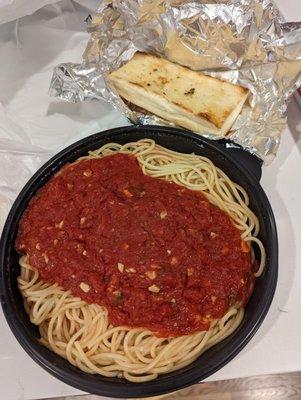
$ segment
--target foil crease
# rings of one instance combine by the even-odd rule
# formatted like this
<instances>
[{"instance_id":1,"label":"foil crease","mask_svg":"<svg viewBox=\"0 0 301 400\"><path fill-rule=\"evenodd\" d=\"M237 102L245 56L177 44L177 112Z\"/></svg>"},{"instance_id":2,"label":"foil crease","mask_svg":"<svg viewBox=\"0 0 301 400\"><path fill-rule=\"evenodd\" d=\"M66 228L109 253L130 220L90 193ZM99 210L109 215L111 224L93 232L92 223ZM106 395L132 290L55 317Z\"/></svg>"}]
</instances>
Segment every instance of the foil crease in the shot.
<instances>
[{"instance_id":1,"label":"foil crease","mask_svg":"<svg viewBox=\"0 0 301 400\"><path fill-rule=\"evenodd\" d=\"M103 0L96 14L87 18L87 29L90 34L90 38L83 56L82 64L64 63L55 68L50 87L50 95L72 102L97 99L106 100L124 113L133 123L174 125L123 101L108 81L106 77L109 72L118 68L133 57L136 51L153 53L190 68L248 88L251 93L249 100L236 120L227 137L264 160L265 164L271 163L276 156L282 132L286 123L287 100L296 89L301 86L301 22L286 24L272 0L204 0L200 1L178 0ZM217 135L206 134L207 138L218 139Z\"/></svg>"}]
</instances>

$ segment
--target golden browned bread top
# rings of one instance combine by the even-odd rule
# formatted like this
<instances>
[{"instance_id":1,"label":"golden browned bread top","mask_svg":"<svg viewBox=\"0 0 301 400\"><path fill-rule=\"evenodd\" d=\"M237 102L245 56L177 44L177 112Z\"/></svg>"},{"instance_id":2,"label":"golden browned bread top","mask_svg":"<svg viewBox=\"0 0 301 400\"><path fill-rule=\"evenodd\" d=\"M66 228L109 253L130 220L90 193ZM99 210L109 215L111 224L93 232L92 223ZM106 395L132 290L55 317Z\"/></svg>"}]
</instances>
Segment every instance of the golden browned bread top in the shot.
<instances>
[{"instance_id":1,"label":"golden browned bread top","mask_svg":"<svg viewBox=\"0 0 301 400\"><path fill-rule=\"evenodd\" d=\"M229 83L206 75L200 72L194 71L187 68L150 54L140 53L136 53L130 61L120 68L110 74L111 78L116 79L123 80L131 84L141 87L147 92L156 94L167 100L171 103L184 109L198 117L203 118L215 125L217 128L221 128L231 113L241 104L248 94L248 90L240 86Z\"/></svg>"}]
</instances>

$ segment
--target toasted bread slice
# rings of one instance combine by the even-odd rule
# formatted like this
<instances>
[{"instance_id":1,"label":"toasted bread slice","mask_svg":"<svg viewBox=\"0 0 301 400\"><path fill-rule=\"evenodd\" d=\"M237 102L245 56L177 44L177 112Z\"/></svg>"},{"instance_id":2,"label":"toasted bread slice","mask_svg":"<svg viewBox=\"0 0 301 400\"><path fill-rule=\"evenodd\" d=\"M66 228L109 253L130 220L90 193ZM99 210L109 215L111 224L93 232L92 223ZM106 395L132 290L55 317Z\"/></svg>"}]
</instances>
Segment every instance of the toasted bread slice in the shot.
<instances>
[{"instance_id":1,"label":"toasted bread slice","mask_svg":"<svg viewBox=\"0 0 301 400\"><path fill-rule=\"evenodd\" d=\"M186 68L150 54L136 53L130 61L117 70L109 74L109 79L115 87L120 96L132 103L141 107L167 120L185 128L201 133L212 133L223 136L228 132L240 112L248 96L248 90L240 86L229 83Z\"/></svg>"}]
</instances>

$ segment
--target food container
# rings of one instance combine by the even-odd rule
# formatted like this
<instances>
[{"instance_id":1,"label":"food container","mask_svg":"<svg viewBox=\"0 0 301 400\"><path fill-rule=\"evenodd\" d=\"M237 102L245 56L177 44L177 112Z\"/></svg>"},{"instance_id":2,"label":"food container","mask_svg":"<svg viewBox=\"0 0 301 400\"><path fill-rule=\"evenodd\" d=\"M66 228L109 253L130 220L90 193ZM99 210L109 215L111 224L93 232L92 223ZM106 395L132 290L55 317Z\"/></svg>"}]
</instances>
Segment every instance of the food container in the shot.
<instances>
[{"instance_id":1,"label":"food container","mask_svg":"<svg viewBox=\"0 0 301 400\"><path fill-rule=\"evenodd\" d=\"M62 151L41 167L25 186L14 203L6 222L2 235L0 245L0 294L4 314L13 333L26 352L43 368L60 380L81 390L95 394L118 398L129 398L153 396L171 392L201 381L221 368L237 355L253 336L265 318L273 297L277 281L278 261L278 247L276 225L270 204L260 184L261 170L261 161L235 144L226 140L213 142L198 135L176 128L153 126L127 126L98 133L81 140ZM159 377L153 381L141 383L132 383L119 378L108 378L98 375L91 375L83 372L39 343L39 335L37 327L31 324L23 306L23 301L17 285L17 280L20 270L18 262L19 258L14 246L20 219L30 200L35 194L65 163L74 161L79 157L87 154L89 150L94 150L109 142L125 143L143 138L153 138L157 143L170 149L186 153L194 152L209 158L233 180L246 189L250 198L250 207L258 217L261 227L259 236L265 247L267 254L266 268L262 276L256 280L254 291L246 307L244 319L236 331L224 340L208 350L191 364L180 370Z\"/></svg>"}]
</instances>

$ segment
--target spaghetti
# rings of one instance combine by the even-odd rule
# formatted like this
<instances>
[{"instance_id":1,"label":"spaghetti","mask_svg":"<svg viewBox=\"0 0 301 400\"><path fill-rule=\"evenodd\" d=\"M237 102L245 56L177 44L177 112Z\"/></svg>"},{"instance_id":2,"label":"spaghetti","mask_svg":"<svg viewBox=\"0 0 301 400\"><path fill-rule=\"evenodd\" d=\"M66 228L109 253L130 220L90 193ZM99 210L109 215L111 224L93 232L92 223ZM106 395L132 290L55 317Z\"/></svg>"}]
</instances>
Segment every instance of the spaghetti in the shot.
<instances>
[{"instance_id":1,"label":"spaghetti","mask_svg":"<svg viewBox=\"0 0 301 400\"><path fill-rule=\"evenodd\" d=\"M179 369L191 363L206 350L231 334L239 325L243 317L243 304L232 304L230 308L222 317L211 320L208 329L180 336L159 337L146 328L133 328L125 326L114 326L110 324L107 307L96 304L89 304L73 294L71 290L65 290L56 283L48 283L43 280L37 270L30 265L28 255L20 257L21 274L18 280L20 290L24 298L25 308L32 323L38 325L43 344L85 372L96 373L110 377L122 377L133 382L141 382L154 379L159 375ZM149 139L123 145L110 143L84 157L77 160L76 164L84 160L91 160L118 153L134 155L145 175L169 181L204 194L212 204L218 207L230 216L234 224L241 232L241 238L248 246L254 242L260 250L260 264L254 275L259 277L265 265L265 252L262 242L258 239L259 227L258 219L248 207L248 196L244 189L232 181L207 158L195 155L182 154L165 149ZM251 245L252 260L256 259Z\"/></svg>"}]
</instances>

